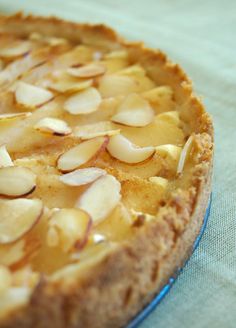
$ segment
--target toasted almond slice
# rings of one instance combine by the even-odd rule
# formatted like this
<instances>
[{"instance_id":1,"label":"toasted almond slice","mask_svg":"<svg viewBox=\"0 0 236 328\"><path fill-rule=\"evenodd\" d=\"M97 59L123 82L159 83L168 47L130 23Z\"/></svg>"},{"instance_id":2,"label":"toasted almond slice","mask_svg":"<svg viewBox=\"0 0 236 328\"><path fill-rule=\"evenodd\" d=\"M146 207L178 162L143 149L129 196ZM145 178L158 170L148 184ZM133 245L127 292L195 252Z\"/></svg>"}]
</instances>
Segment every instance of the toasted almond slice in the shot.
<instances>
[{"instance_id":1,"label":"toasted almond slice","mask_svg":"<svg viewBox=\"0 0 236 328\"><path fill-rule=\"evenodd\" d=\"M130 126L139 127L143 127L149 124L153 121L154 117L154 112L153 110L147 101L137 94L133 92L133 94L128 95L121 104L118 109L118 112L110 119L113 121L117 123L119 123Z\"/></svg>"},{"instance_id":2,"label":"toasted almond slice","mask_svg":"<svg viewBox=\"0 0 236 328\"><path fill-rule=\"evenodd\" d=\"M108 53L103 57L106 59L120 58L124 59L122 58L126 59L128 56L128 55L127 51L123 50L117 50L113 51L109 53Z\"/></svg>"},{"instance_id":3,"label":"toasted almond slice","mask_svg":"<svg viewBox=\"0 0 236 328\"><path fill-rule=\"evenodd\" d=\"M12 43L7 47L3 47L5 48L0 49L0 57L8 59L14 58L25 55L26 54L31 50L32 46L30 42L26 41L16 41Z\"/></svg>"},{"instance_id":4,"label":"toasted almond slice","mask_svg":"<svg viewBox=\"0 0 236 328\"><path fill-rule=\"evenodd\" d=\"M55 212L50 219L49 224L49 229L47 237L47 241L48 245L52 247L59 246L66 252L70 251L73 247L80 248L84 246L88 238L88 237L92 222L89 214L82 210L74 208L68 209L61 209Z\"/></svg>"},{"instance_id":5,"label":"toasted almond slice","mask_svg":"<svg viewBox=\"0 0 236 328\"><path fill-rule=\"evenodd\" d=\"M72 186L79 186L83 185L88 184L96 180L100 177L106 174L106 171L102 169L95 167L88 167L90 168L79 169L61 176L59 178L64 184Z\"/></svg>"},{"instance_id":6,"label":"toasted almond slice","mask_svg":"<svg viewBox=\"0 0 236 328\"><path fill-rule=\"evenodd\" d=\"M80 81L75 81L71 79L66 78L64 79L59 79L58 81L54 82L50 82L48 86L49 89L62 93L73 93L75 92L84 90L92 86L93 81L92 79L79 82Z\"/></svg>"},{"instance_id":7,"label":"toasted almond slice","mask_svg":"<svg viewBox=\"0 0 236 328\"><path fill-rule=\"evenodd\" d=\"M141 76L145 76L146 73L144 69L141 65L133 65L131 66L130 66L119 71L118 74L135 76L136 75Z\"/></svg>"},{"instance_id":8,"label":"toasted almond slice","mask_svg":"<svg viewBox=\"0 0 236 328\"><path fill-rule=\"evenodd\" d=\"M49 101L53 98L53 93L49 91L42 88L31 85L22 81L19 81L15 93L16 100L18 104L23 105L30 108L34 108L44 104L45 103Z\"/></svg>"},{"instance_id":9,"label":"toasted almond slice","mask_svg":"<svg viewBox=\"0 0 236 328\"><path fill-rule=\"evenodd\" d=\"M86 141L85 141L67 151L58 158L57 166L59 170L63 172L67 172L72 171L78 168L82 165L86 163L97 155L104 149L108 142L108 138L106 137L99 137Z\"/></svg>"},{"instance_id":10,"label":"toasted almond slice","mask_svg":"<svg viewBox=\"0 0 236 328\"><path fill-rule=\"evenodd\" d=\"M45 41L51 46L57 46L64 45L68 43L68 40L64 38L52 37L45 37Z\"/></svg>"},{"instance_id":11,"label":"toasted almond slice","mask_svg":"<svg viewBox=\"0 0 236 328\"><path fill-rule=\"evenodd\" d=\"M192 147L193 140L193 136L190 136L186 142L181 152L177 168L177 174L181 174L183 172L184 166L188 157L189 154Z\"/></svg>"},{"instance_id":12,"label":"toasted almond slice","mask_svg":"<svg viewBox=\"0 0 236 328\"><path fill-rule=\"evenodd\" d=\"M156 116L156 119L159 119L167 121L169 123L171 123L177 126L180 124L180 120L178 111L167 111L169 112L164 112Z\"/></svg>"},{"instance_id":13,"label":"toasted almond slice","mask_svg":"<svg viewBox=\"0 0 236 328\"><path fill-rule=\"evenodd\" d=\"M155 150L155 148L150 146L151 147L146 147L140 148L130 142L128 139L121 135L116 135L111 137L109 143L107 147L108 152L115 158L121 161L126 163L133 164L141 162L149 158L154 154Z\"/></svg>"},{"instance_id":14,"label":"toasted almond slice","mask_svg":"<svg viewBox=\"0 0 236 328\"><path fill-rule=\"evenodd\" d=\"M6 266L0 265L0 295L6 291L10 288L12 281L12 276L10 271Z\"/></svg>"},{"instance_id":15,"label":"toasted almond slice","mask_svg":"<svg viewBox=\"0 0 236 328\"><path fill-rule=\"evenodd\" d=\"M18 198L20 199L8 200L0 200L0 244L5 244L12 243L23 237L26 234L33 228L40 218L42 214L43 209L43 205L41 200L37 199L30 199Z\"/></svg>"},{"instance_id":16,"label":"toasted almond slice","mask_svg":"<svg viewBox=\"0 0 236 328\"><path fill-rule=\"evenodd\" d=\"M0 146L0 168L3 167L14 166L14 165L8 152L5 145L1 145L3 146Z\"/></svg>"},{"instance_id":17,"label":"toasted almond slice","mask_svg":"<svg viewBox=\"0 0 236 328\"><path fill-rule=\"evenodd\" d=\"M12 197L17 197L29 194L30 193L35 189L36 185L36 176L30 169L22 167L12 166L10 167L4 167L0 168L0 195Z\"/></svg>"},{"instance_id":18,"label":"toasted almond slice","mask_svg":"<svg viewBox=\"0 0 236 328\"><path fill-rule=\"evenodd\" d=\"M111 74L113 75L106 75L102 77L99 86L99 91L103 97L107 98L110 97L115 97L121 95L127 95L131 93L136 92L138 87L135 81L135 80L128 76L115 74Z\"/></svg>"},{"instance_id":19,"label":"toasted almond slice","mask_svg":"<svg viewBox=\"0 0 236 328\"><path fill-rule=\"evenodd\" d=\"M120 133L120 129L118 129L114 128L114 124L113 124L109 121L103 121L95 123L94 123L76 127L74 131L74 135L77 137L82 138L80 139L85 140L101 136L112 136Z\"/></svg>"},{"instance_id":20,"label":"toasted almond slice","mask_svg":"<svg viewBox=\"0 0 236 328\"><path fill-rule=\"evenodd\" d=\"M0 114L0 123L3 122L4 122L17 119L23 119L28 117L33 114L30 112L23 112L19 113L15 113L5 114Z\"/></svg>"},{"instance_id":21,"label":"toasted almond slice","mask_svg":"<svg viewBox=\"0 0 236 328\"><path fill-rule=\"evenodd\" d=\"M77 202L76 207L84 210L89 213L94 223L97 223L106 218L111 212L118 204L121 197L120 193L121 187L120 182L116 178L111 175L106 175L101 177L92 184L85 192Z\"/></svg>"},{"instance_id":22,"label":"toasted almond slice","mask_svg":"<svg viewBox=\"0 0 236 328\"><path fill-rule=\"evenodd\" d=\"M34 129L35 129L43 133L45 133L60 136L65 136L70 134L71 133L71 129L65 121L55 118L46 117L37 122L35 126L34 124Z\"/></svg>"},{"instance_id":23,"label":"toasted almond slice","mask_svg":"<svg viewBox=\"0 0 236 328\"><path fill-rule=\"evenodd\" d=\"M170 144L164 144L166 145L161 145L156 147L156 153L160 155L162 157L166 159L168 158L173 160L177 162L178 162L181 152L182 148L178 146Z\"/></svg>"},{"instance_id":24,"label":"toasted almond slice","mask_svg":"<svg viewBox=\"0 0 236 328\"><path fill-rule=\"evenodd\" d=\"M160 177L156 177L157 176L153 177L150 177L149 180L151 182L158 186L163 191L165 191L168 185L168 180L164 178Z\"/></svg>"},{"instance_id":25,"label":"toasted almond slice","mask_svg":"<svg viewBox=\"0 0 236 328\"><path fill-rule=\"evenodd\" d=\"M67 100L64 105L64 109L69 112L69 113L74 115L83 114L88 114L93 112L97 110L98 109L102 99L101 98L100 94L97 90L96 88L91 87L74 95L67 99Z\"/></svg>"},{"instance_id":26,"label":"toasted almond slice","mask_svg":"<svg viewBox=\"0 0 236 328\"><path fill-rule=\"evenodd\" d=\"M103 75L105 73L106 69L102 64L96 63L92 63L81 67L75 68L69 68L67 71L70 75L81 78L91 78Z\"/></svg>"}]
</instances>

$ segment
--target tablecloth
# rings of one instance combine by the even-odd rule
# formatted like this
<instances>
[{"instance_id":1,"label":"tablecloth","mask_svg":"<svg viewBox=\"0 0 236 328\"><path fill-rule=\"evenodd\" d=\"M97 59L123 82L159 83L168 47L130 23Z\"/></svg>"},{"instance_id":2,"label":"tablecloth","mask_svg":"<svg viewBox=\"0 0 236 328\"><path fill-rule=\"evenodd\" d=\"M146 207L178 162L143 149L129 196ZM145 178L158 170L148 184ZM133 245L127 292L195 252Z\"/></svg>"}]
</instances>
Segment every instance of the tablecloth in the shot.
<instances>
[{"instance_id":1,"label":"tablecloth","mask_svg":"<svg viewBox=\"0 0 236 328\"><path fill-rule=\"evenodd\" d=\"M152 314L141 324L139 328L185 328L189 327L194 328L236 328L236 186L236 30L236 0L220 0L141 0L65 0L0 0L0 12L13 12L17 10L23 10L43 15L57 15L72 20L84 22L103 22L109 24L127 38L134 40L144 40L149 46L160 48L167 53L172 60L180 63L193 81L197 92L202 96L207 109L213 117L215 130L215 154L212 207L208 225L199 247L190 260L170 292Z\"/></svg>"}]
</instances>

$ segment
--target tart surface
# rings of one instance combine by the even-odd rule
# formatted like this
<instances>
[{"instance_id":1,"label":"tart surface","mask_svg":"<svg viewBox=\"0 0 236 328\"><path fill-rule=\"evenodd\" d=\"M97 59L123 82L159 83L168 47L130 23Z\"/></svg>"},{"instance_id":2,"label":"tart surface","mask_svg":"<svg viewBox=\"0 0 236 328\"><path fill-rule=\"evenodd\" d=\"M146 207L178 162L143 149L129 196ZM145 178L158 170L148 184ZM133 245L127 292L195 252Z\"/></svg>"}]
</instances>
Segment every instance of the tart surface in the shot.
<instances>
[{"instance_id":1,"label":"tart surface","mask_svg":"<svg viewBox=\"0 0 236 328\"><path fill-rule=\"evenodd\" d=\"M9 17L0 17L0 90L1 94L0 115L0 292L0 327L13 327L18 324L24 327L46 327L53 324L57 327L120 327L125 325L157 292L188 256L195 238L201 226L209 195L212 164L212 122L198 98L193 94L190 81L178 66L169 62L161 52L145 48L142 43L129 43L119 37L110 29L101 25L82 25L51 18L25 17L20 14Z\"/></svg>"}]
</instances>

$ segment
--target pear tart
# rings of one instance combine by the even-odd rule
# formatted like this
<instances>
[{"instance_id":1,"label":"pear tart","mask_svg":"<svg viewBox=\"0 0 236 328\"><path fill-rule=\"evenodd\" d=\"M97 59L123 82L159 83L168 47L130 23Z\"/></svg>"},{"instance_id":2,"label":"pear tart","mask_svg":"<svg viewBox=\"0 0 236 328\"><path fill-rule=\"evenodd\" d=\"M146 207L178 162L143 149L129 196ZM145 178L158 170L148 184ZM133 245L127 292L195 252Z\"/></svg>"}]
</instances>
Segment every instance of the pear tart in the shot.
<instances>
[{"instance_id":1,"label":"pear tart","mask_svg":"<svg viewBox=\"0 0 236 328\"><path fill-rule=\"evenodd\" d=\"M149 302L190 255L193 243L201 227L209 196L212 165L212 123L201 102L193 93L191 83L178 65L171 63L162 52L147 48L141 43L130 43L118 36L111 29L101 25L76 24L53 18L28 17L19 14L0 18L0 245L0 327L95 327L122 327Z\"/></svg>"}]
</instances>

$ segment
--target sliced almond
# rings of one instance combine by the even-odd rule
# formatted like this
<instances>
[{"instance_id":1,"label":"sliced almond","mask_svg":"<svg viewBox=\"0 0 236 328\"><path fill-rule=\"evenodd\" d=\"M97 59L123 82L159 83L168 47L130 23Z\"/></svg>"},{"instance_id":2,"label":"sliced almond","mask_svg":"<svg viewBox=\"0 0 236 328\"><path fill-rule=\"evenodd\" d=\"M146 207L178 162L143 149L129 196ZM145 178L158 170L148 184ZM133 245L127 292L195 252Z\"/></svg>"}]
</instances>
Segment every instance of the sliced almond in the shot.
<instances>
[{"instance_id":1,"label":"sliced almond","mask_svg":"<svg viewBox=\"0 0 236 328\"><path fill-rule=\"evenodd\" d=\"M75 68L69 68L67 71L70 75L81 78L92 78L100 76L104 74L106 70L104 66L102 64L96 63L90 63L92 64L85 65L81 67Z\"/></svg>"},{"instance_id":2,"label":"sliced almond","mask_svg":"<svg viewBox=\"0 0 236 328\"><path fill-rule=\"evenodd\" d=\"M32 229L41 217L43 209L43 205L41 200L37 199L30 199L18 198L20 199L8 200L0 200L0 244L5 244L12 243L16 241L22 237Z\"/></svg>"},{"instance_id":3,"label":"sliced almond","mask_svg":"<svg viewBox=\"0 0 236 328\"><path fill-rule=\"evenodd\" d=\"M49 224L49 229L47 237L47 241L48 245L52 247L59 246L66 252L70 251L73 247L80 248L84 246L87 241L92 222L90 216L84 211L80 209L71 208L69 209L61 209L55 212L50 219Z\"/></svg>"},{"instance_id":4,"label":"sliced almond","mask_svg":"<svg viewBox=\"0 0 236 328\"><path fill-rule=\"evenodd\" d=\"M67 78L63 79L59 79L58 81L54 82L50 82L49 81L48 88L61 93L72 93L84 90L92 86L93 82L93 80L92 79L83 81L76 81L76 82L72 79Z\"/></svg>"},{"instance_id":5,"label":"sliced almond","mask_svg":"<svg viewBox=\"0 0 236 328\"><path fill-rule=\"evenodd\" d=\"M1 49L0 50L0 57L8 59L13 59L17 57L22 56L26 54L31 50L32 46L32 45L30 42L26 41L14 41L16 42L11 42L10 45Z\"/></svg>"},{"instance_id":6,"label":"sliced almond","mask_svg":"<svg viewBox=\"0 0 236 328\"><path fill-rule=\"evenodd\" d=\"M160 155L162 157L166 159L169 158L177 162L178 162L181 152L182 148L178 146L170 144L165 144L167 145L161 145L156 147L156 153Z\"/></svg>"},{"instance_id":7,"label":"sliced almond","mask_svg":"<svg viewBox=\"0 0 236 328\"><path fill-rule=\"evenodd\" d=\"M149 124L153 121L154 117L154 112L153 110L147 101L137 94L133 92L133 94L128 95L121 104L118 109L118 112L110 119L114 122L119 123L130 126L139 127L143 127Z\"/></svg>"},{"instance_id":8,"label":"sliced almond","mask_svg":"<svg viewBox=\"0 0 236 328\"><path fill-rule=\"evenodd\" d=\"M107 59L120 58L124 58L125 60L128 56L128 54L126 50L116 50L111 52L110 52L105 55L104 58Z\"/></svg>"},{"instance_id":9,"label":"sliced almond","mask_svg":"<svg viewBox=\"0 0 236 328\"><path fill-rule=\"evenodd\" d=\"M106 171L102 169L95 167L88 167L90 168L79 169L61 176L59 178L64 184L72 186L79 186L83 185L88 184L96 180L100 177L106 174Z\"/></svg>"},{"instance_id":10,"label":"sliced almond","mask_svg":"<svg viewBox=\"0 0 236 328\"><path fill-rule=\"evenodd\" d=\"M99 137L86 141L85 141L67 151L59 157L57 164L58 169L64 172L67 172L72 171L78 168L82 165L86 163L97 155L104 149L108 142L108 138L106 137Z\"/></svg>"},{"instance_id":11,"label":"sliced almond","mask_svg":"<svg viewBox=\"0 0 236 328\"><path fill-rule=\"evenodd\" d=\"M144 69L141 65L133 65L131 66L130 66L119 71L118 74L126 75L131 76L145 76L146 74L145 70Z\"/></svg>"},{"instance_id":12,"label":"sliced almond","mask_svg":"<svg viewBox=\"0 0 236 328\"><path fill-rule=\"evenodd\" d=\"M1 145L3 146L0 146L0 168L3 167L14 166L14 165L8 152L5 145Z\"/></svg>"},{"instance_id":13,"label":"sliced almond","mask_svg":"<svg viewBox=\"0 0 236 328\"><path fill-rule=\"evenodd\" d=\"M156 119L159 119L167 121L167 122L175 125L178 126L180 123L179 113L176 111L167 111L169 112L164 112L156 116Z\"/></svg>"},{"instance_id":14,"label":"sliced almond","mask_svg":"<svg viewBox=\"0 0 236 328\"><path fill-rule=\"evenodd\" d=\"M10 167L4 167L0 168L0 195L11 197L17 197L29 194L30 193L35 189L36 185L36 176L30 169L22 167L12 166Z\"/></svg>"},{"instance_id":15,"label":"sliced almond","mask_svg":"<svg viewBox=\"0 0 236 328\"><path fill-rule=\"evenodd\" d=\"M97 223L105 219L118 204L121 197L120 193L121 187L120 182L114 177L110 175L106 175L101 177L92 184L85 192L81 197L76 204L76 207L84 210L89 213L94 223Z\"/></svg>"},{"instance_id":16,"label":"sliced almond","mask_svg":"<svg viewBox=\"0 0 236 328\"><path fill-rule=\"evenodd\" d=\"M182 173L187 159L191 149L193 141L193 136L190 136L186 142L181 152L177 168L177 174L181 174Z\"/></svg>"},{"instance_id":17,"label":"sliced almond","mask_svg":"<svg viewBox=\"0 0 236 328\"><path fill-rule=\"evenodd\" d=\"M122 95L124 95L124 96L137 91L138 87L135 81L135 80L128 76L126 76L115 74L111 74L113 75L105 75L105 76L101 78L101 80L99 84L99 91L103 97L107 98L110 97L114 97Z\"/></svg>"},{"instance_id":18,"label":"sliced almond","mask_svg":"<svg viewBox=\"0 0 236 328\"><path fill-rule=\"evenodd\" d=\"M54 97L52 92L49 91L39 87L20 81L17 86L15 93L15 95L17 103L26 107L33 108L38 107L46 103L52 99Z\"/></svg>"},{"instance_id":19,"label":"sliced almond","mask_svg":"<svg viewBox=\"0 0 236 328\"><path fill-rule=\"evenodd\" d=\"M12 281L12 276L10 271L6 266L0 265L0 295L6 291L10 288Z\"/></svg>"},{"instance_id":20,"label":"sliced almond","mask_svg":"<svg viewBox=\"0 0 236 328\"><path fill-rule=\"evenodd\" d=\"M94 112L98 109L102 99L101 98L100 94L97 90L97 89L91 87L74 95L67 99L67 100L64 105L64 109L69 112L69 113L74 115L83 114L88 114Z\"/></svg>"},{"instance_id":21,"label":"sliced almond","mask_svg":"<svg viewBox=\"0 0 236 328\"><path fill-rule=\"evenodd\" d=\"M116 135L111 137L109 143L107 147L108 152L115 158L121 161L129 164L133 164L141 162L149 158L154 154L155 150L155 148L150 146L151 147L146 147L140 148L130 142L128 139L121 135Z\"/></svg>"},{"instance_id":22,"label":"sliced almond","mask_svg":"<svg viewBox=\"0 0 236 328\"><path fill-rule=\"evenodd\" d=\"M165 191L168 185L168 180L164 178L155 176L156 177L150 177L149 180L151 182L158 186L161 190Z\"/></svg>"},{"instance_id":23,"label":"sliced almond","mask_svg":"<svg viewBox=\"0 0 236 328\"><path fill-rule=\"evenodd\" d=\"M80 138L83 140L85 140L101 136L112 136L120 133L120 129L116 129L113 124L109 121L101 121L99 122L85 125L79 126L75 128L74 133L75 136Z\"/></svg>"},{"instance_id":24,"label":"sliced almond","mask_svg":"<svg viewBox=\"0 0 236 328\"><path fill-rule=\"evenodd\" d=\"M0 123L3 122L4 122L17 119L23 119L28 117L32 115L32 113L30 112L22 112L20 113L16 113L4 114L0 114Z\"/></svg>"},{"instance_id":25,"label":"sliced almond","mask_svg":"<svg viewBox=\"0 0 236 328\"><path fill-rule=\"evenodd\" d=\"M34 126L34 129L39 131L43 133L55 135L60 136L65 136L70 134L71 133L71 129L65 121L55 118L46 117L37 122Z\"/></svg>"}]
</instances>

